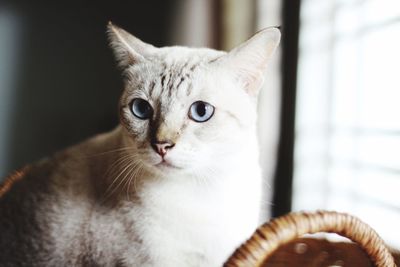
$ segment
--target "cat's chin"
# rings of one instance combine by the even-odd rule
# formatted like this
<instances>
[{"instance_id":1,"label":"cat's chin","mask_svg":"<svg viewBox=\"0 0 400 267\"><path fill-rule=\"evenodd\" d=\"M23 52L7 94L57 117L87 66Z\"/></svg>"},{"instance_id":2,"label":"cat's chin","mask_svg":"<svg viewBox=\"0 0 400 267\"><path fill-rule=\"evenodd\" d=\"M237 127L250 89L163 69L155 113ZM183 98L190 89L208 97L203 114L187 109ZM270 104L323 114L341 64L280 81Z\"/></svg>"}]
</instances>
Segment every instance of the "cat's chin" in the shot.
<instances>
[{"instance_id":1,"label":"cat's chin","mask_svg":"<svg viewBox=\"0 0 400 267\"><path fill-rule=\"evenodd\" d=\"M158 168L162 170L168 169L169 170L173 169L177 170L181 170L182 168L171 163L172 162L166 161L164 161L164 160L154 165L156 169L157 168Z\"/></svg>"}]
</instances>

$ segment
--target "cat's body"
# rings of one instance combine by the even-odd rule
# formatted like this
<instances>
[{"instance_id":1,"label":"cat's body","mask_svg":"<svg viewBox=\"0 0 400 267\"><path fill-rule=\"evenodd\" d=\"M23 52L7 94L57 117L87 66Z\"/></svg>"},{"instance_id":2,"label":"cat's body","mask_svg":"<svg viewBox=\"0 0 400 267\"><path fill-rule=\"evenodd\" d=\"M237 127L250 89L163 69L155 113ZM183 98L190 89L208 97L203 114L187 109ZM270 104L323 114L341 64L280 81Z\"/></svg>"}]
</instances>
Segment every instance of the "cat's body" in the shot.
<instances>
[{"instance_id":1,"label":"cat's body","mask_svg":"<svg viewBox=\"0 0 400 267\"><path fill-rule=\"evenodd\" d=\"M258 223L261 200L261 174L258 162L258 152L255 123L256 118L254 105L253 86L261 86L254 80L238 85L221 65L230 54L207 49L169 48L157 49L141 42L120 29L110 26L111 40L119 63L124 70L126 87L120 102L121 125L111 132L97 136L28 167L20 177L15 176L0 188L0 266L215 266L220 266L239 244L254 231ZM266 57L270 56L279 41L276 30L270 33L275 38ZM229 89L229 86L243 88ZM234 53L240 54L241 48ZM233 91L227 96L227 90Z\"/></svg>"}]
</instances>

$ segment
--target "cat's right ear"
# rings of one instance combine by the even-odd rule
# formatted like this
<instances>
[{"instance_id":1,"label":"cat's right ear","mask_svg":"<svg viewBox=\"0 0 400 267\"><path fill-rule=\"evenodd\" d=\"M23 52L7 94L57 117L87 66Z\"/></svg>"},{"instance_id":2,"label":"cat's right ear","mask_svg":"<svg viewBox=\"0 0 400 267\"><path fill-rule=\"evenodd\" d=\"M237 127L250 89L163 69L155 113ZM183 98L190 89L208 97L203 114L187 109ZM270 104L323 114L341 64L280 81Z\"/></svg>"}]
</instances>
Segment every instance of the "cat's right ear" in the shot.
<instances>
[{"instance_id":1,"label":"cat's right ear","mask_svg":"<svg viewBox=\"0 0 400 267\"><path fill-rule=\"evenodd\" d=\"M142 41L121 28L109 22L107 28L107 34L110 42L110 46L112 49L119 66L123 69L127 68L129 66L146 60L146 57L154 53L156 49L155 47Z\"/></svg>"},{"instance_id":2,"label":"cat's right ear","mask_svg":"<svg viewBox=\"0 0 400 267\"><path fill-rule=\"evenodd\" d=\"M277 48L280 41L281 34L279 29L275 27L272 27L261 30L252 37L232 50L224 56L220 58L217 62L233 73L237 80L244 88L249 95L253 96L257 96L264 79L264 73L272 56Z\"/></svg>"}]
</instances>

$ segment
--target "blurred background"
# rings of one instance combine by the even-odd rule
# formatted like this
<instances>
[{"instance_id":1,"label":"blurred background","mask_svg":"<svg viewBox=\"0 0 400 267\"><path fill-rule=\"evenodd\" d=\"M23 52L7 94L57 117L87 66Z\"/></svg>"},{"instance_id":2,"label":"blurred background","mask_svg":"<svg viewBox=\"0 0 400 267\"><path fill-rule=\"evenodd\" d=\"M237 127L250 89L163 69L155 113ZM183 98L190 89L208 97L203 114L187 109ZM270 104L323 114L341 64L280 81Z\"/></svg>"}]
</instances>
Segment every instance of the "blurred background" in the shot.
<instances>
[{"instance_id":1,"label":"blurred background","mask_svg":"<svg viewBox=\"0 0 400 267\"><path fill-rule=\"evenodd\" d=\"M106 22L111 20L143 40L158 46L172 45L203 46L229 50L263 27L281 25L283 36L281 46L266 75L266 83L259 100L259 134L261 158L266 184L265 190L273 193L271 197L265 197L267 215L277 216L293 210L329 209L353 213L370 223L389 244L400 247L400 167L400 88L398 79L400 56L400 0L171 0L157 1L88 1L64 0L52 1L0 0L0 177L22 166L98 133L110 130L117 125L117 102L122 86L105 35Z\"/></svg>"}]
</instances>

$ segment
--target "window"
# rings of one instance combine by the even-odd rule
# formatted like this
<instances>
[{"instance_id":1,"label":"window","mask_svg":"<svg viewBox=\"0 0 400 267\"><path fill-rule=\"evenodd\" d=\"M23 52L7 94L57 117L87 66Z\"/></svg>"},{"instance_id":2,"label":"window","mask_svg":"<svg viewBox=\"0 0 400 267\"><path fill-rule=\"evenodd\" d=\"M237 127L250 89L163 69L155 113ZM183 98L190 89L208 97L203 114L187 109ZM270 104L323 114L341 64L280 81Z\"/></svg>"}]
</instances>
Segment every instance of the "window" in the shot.
<instances>
[{"instance_id":1,"label":"window","mask_svg":"<svg viewBox=\"0 0 400 267\"><path fill-rule=\"evenodd\" d=\"M331 0L327 1L303 0L301 10L297 95L294 186L293 206L295 210L329 209L349 212L358 216L373 226L390 245L400 247L400 234L398 227L400 220L400 73L400 0Z\"/></svg>"}]
</instances>

